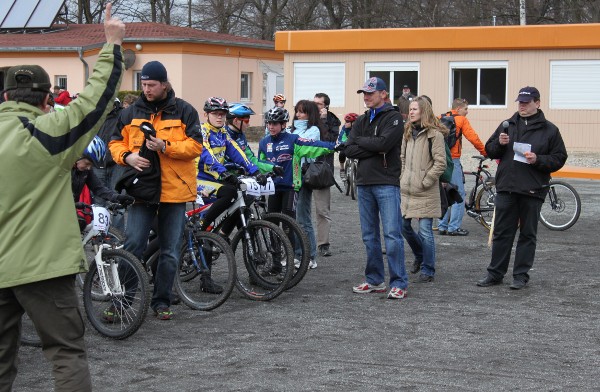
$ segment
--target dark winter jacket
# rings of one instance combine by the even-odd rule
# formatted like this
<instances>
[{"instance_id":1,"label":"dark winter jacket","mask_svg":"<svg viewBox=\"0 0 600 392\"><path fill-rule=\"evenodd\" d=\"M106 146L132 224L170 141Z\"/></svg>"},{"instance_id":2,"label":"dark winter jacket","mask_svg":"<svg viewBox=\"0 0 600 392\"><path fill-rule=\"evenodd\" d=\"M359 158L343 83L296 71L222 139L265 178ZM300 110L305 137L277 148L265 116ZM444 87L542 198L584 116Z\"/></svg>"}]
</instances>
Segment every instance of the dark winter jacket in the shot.
<instances>
[{"instance_id":1,"label":"dark winter jacket","mask_svg":"<svg viewBox=\"0 0 600 392\"><path fill-rule=\"evenodd\" d=\"M512 192L545 199L547 193L551 173L557 171L565 164L568 155L559 130L554 124L546 120L542 111L538 109L538 113L530 117L522 118L517 112L508 120L509 126L507 132L510 139L508 145L500 145L499 140L499 134L505 131L501 124L486 143L485 148L489 158L494 159L501 159L496 174L496 191L501 192ZM531 151L537 155L537 159L533 165L514 160L513 143L516 142L531 144Z\"/></svg>"},{"instance_id":2,"label":"dark winter jacket","mask_svg":"<svg viewBox=\"0 0 600 392\"><path fill-rule=\"evenodd\" d=\"M74 167L71 171L71 183L74 201L77 202L84 187L84 185L87 185L93 195L109 201L114 201L114 198L119 194L104 185L93 172L92 170L86 170L82 171Z\"/></svg>"},{"instance_id":3,"label":"dark winter jacket","mask_svg":"<svg viewBox=\"0 0 600 392\"><path fill-rule=\"evenodd\" d=\"M368 110L355 121L349 136L345 153L348 158L358 159L357 172L357 185L392 185L399 186L399 179L401 172L400 152L403 133L403 121L400 113L395 110L392 105L387 104L374 116L373 121L369 122L370 114Z\"/></svg>"}]
</instances>

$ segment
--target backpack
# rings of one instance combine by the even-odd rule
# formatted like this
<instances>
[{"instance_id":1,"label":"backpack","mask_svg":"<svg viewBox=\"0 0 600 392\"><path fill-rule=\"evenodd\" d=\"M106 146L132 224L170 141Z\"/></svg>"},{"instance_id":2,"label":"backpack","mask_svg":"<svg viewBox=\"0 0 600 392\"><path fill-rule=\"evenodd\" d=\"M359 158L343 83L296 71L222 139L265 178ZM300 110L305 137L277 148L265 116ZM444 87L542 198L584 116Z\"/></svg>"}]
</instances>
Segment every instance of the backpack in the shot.
<instances>
[{"instance_id":1,"label":"backpack","mask_svg":"<svg viewBox=\"0 0 600 392\"><path fill-rule=\"evenodd\" d=\"M446 158L446 168L440 177L440 181L446 183L450 183L452 178L452 174L454 169L454 165L450 149L447 143L443 143L445 144ZM432 152L432 140L428 138L430 155L433 160Z\"/></svg>"},{"instance_id":2,"label":"backpack","mask_svg":"<svg viewBox=\"0 0 600 392\"><path fill-rule=\"evenodd\" d=\"M459 129L458 136L456 130L455 115L450 112L441 115L440 118L441 123L449 129L449 133L445 140L449 148L453 148L457 142L462 136L462 130Z\"/></svg>"}]
</instances>

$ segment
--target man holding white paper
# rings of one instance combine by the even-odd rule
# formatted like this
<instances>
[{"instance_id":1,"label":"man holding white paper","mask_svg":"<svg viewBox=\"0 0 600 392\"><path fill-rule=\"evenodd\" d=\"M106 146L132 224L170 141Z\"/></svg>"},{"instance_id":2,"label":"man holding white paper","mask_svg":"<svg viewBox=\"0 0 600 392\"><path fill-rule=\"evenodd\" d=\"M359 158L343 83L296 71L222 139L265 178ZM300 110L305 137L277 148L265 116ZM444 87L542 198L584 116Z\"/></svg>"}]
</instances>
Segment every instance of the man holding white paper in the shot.
<instances>
[{"instance_id":1,"label":"man holding white paper","mask_svg":"<svg viewBox=\"0 0 600 392\"><path fill-rule=\"evenodd\" d=\"M509 265L512 246L517 230L520 230L515 255L513 270L513 282L509 288L517 290L523 288L529 280L529 271L533 264L536 249L538 220L541 207L547 194L551 173L560 169L566 162L567 152L559 130L555 125L546 119L540 107L540 93L536 88L527 86L521 89L517 98L518 110L512 117L501 124L487 142L485 147L489 158L500 160L496 176L496 186L495 213L491 260L485 278L477 282L478 286L485 287L501 284Z\"/></svg>"}]
</instances>

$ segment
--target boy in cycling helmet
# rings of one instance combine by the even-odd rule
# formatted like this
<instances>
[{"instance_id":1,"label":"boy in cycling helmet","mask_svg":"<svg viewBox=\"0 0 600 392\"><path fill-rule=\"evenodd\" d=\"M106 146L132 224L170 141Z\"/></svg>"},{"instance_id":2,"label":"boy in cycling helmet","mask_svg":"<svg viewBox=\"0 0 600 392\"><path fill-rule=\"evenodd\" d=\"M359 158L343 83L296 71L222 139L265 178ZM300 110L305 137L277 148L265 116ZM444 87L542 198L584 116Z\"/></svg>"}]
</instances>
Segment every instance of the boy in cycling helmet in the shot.
<instances>
[{"instance_id":1,"label":"boy in cycling helmet","mask_svg":"<svg viewBox=\"0 0 600 392\"><path fill-rule=\"evenodd\" d=\"M98 178L91 169L93 166L98 167L103 166L106 156L106 146L103 140L99 137L95 136L91 143L85 149L80 159L76 161L71 171L71 181L73 196L75 202L84 202L87 204L92 204L92 198L90 192L94 195L113 202L125 205L131 204L136 200L128 195L122 195L104 185ZM81 231L91 220L91 218L82 214L78 214L80 217L79 221Z\"/></svg>"},{"instance_id":2,"label":"boy in cycling helmet","mask_svg":"<svg viewBox=\"0 0 600 392\"><path fill-rule=\"evenodd\" d=\"M345 122L343 127L339 134L338 143L345 143L347 139L353 124L359 116L357 113L349 113L345 115L344 120ZM346 178L346 173L344 169L344 165L346 160L346 156L343 150L339 152L339 157L338 157L340 165L340 178L344 181Z\"/></svg>"},{"instance_id":3,"label":"boy in cycling helmet","mask_svg":"<svg viewBox=\"0 0 600 392\"><path fill-rule=\"evenodd\" d=\"M301 166L301 158L314 158L334 152L335 144L331 142L325 142L300 138L298 134L292 134L284 131L289 120L289 115L286 109L276 107L268 111L266 115L266 123L269 130L269 135L262 139L259 144L259 159L264 160L283 167L283 176L274 179L276 194L268 196L268 212L282 212L296 219L297 192L302 185ZM298 248L295 255L300 256ZM300 261L296 260L297 268Z\"/></svg>"},{"instance_id":4,"label":"boy in cycling helmet","mask_svg":"<svg viewBox=\"0 0 600 392\"><path fill-rule=\"evenodd\" d=\"M227 123L225 127L231 139L235 141L244 152L248 160L258 167L261 173L267 173L272 171L279 176L283 174L283 169L280 167L265 161L259 161L252 151L248 144L245 133L250 120L250 116L256 113L249 107L241 103L233 103L229 105L229 110L226 116L227 120ZM231 163L227 158L227 163Z\"/></svg>"}]
</instances>

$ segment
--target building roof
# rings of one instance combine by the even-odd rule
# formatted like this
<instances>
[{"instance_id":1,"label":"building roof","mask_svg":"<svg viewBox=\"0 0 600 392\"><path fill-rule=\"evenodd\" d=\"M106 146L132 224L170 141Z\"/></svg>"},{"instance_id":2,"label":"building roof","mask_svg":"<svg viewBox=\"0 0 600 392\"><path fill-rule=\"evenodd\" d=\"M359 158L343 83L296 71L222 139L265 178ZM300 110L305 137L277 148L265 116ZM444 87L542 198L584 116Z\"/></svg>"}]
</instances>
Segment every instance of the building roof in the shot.
<instances>
[{"instance_id":1,"label":"building roof","mask_svg":"<svg viewBox=\"0 0 600 392\"><path fill-rule=\"evenodd\" d=\"M411 28L298 31L287 31L275 32L275 50L287 53L296 52L324 52L425 51L503 50L575 49L600 49L600 23L590 24L503 26Z\"/></svg>"},{"instance_id":2,"label":"building roof","mask_svg":"<svg viewBox=\"0 0 600 392\"><path fill-rule=\"evenodd\" d=\"M71 51L75 49L82 49L87 50L101 47L106 41L103 24L72 24L66 25L54 24L50 30L38 31L27 33L21 31L0 33L0 51L6 52L15 51L21 51L26 48L32 51ZM126 34L125 43L130 42L142 43L146 42L159 43L195 43L229 45L261 49L274 49L273 41L268 41L217 33L185 27L172 26L159 23L142 22L140 23L126 23Z\"/></svg>"}]
</instances>

